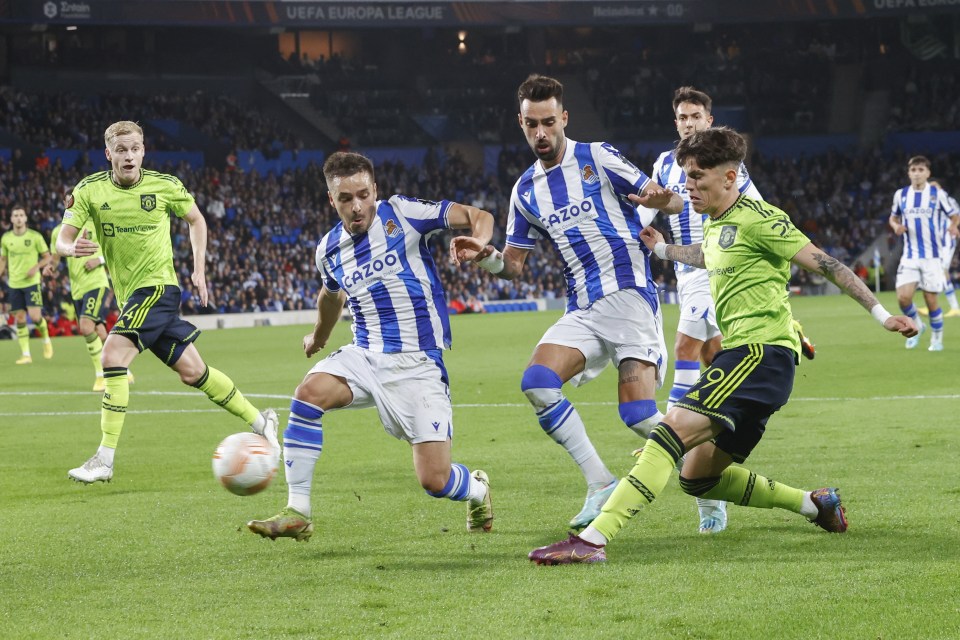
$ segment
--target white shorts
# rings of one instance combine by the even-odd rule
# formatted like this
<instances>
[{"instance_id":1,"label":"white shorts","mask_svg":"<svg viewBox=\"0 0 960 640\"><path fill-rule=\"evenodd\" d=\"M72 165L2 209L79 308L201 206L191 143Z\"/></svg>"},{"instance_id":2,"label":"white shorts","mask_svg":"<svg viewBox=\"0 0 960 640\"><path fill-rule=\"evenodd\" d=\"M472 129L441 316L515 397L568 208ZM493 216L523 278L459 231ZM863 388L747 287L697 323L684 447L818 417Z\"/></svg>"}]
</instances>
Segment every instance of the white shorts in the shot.
<instances>
[{"instance_id":1,"label":"white shorts","mask_svg":"<svg viewBox=\"0 0 960 640\"><path fill-rule=\"evenodd\" d=\"M624 360L630 358L653 364L657 367L656 388L662 387L667 361L667 357L662 328L662 317L660 311L654 312L650 304L634 290L625 289L603 297L589 308L566 313L546 332L538 344L555 344L580 350L586 360L584 370L569 380L575 386L580 386L600 375L610 362L617 366Z\"/></svg>"},{"instance_id":2,"label":"white shorts","mask_svg":"<svg viewBox=\"0 0 960 640\"><path fill-rule=\"evenodd\" d=\"M945 288L945 282L944 271L939 258L902 258L898 267L895 286L899 288L904 285L915 284L923 291L933 293L943 292Z\"/></svg>"},{"instance_id":3,"label":"white shorts","mask_svg":"<svg viewBox=\"0 0 960 640\"><path fill-rule=\"evenodd\" d=\"M956 249L956 245L952 246L953 247L944 246L940 260L941 265L944 271L947 272L950 270L952 259Z\"/></svg>"},{"instance_id":4,"label":"white shorts","mask_svg":"<svg viewBox=\"0 0 960 640\"><path fill-rule=\"evenodd\" d=\"M696 269L681 273L677 273L677 286L680 311L680 317L678 325L678 332L704 342L721 335L716 319L714 301L710 292L709 277L705 269Z\"/></svg>"},{"instance_id":5,"label":"white shorts","mask_svg":"<svg viewBox=\"0 0 960 640\"><path fill-rule=\"evenodd\" d=\"M324 373L345 378L353 394L353 401L345 408L354 409L376 407L385 431L395 437L413 444L432 441L444 441L453 436L451 403L448 384L442 380L447 376L441 364L424 351L389 354L370 351L350 344L332 353L313 367L309 373Z\"/></svg>"}]
</instances>

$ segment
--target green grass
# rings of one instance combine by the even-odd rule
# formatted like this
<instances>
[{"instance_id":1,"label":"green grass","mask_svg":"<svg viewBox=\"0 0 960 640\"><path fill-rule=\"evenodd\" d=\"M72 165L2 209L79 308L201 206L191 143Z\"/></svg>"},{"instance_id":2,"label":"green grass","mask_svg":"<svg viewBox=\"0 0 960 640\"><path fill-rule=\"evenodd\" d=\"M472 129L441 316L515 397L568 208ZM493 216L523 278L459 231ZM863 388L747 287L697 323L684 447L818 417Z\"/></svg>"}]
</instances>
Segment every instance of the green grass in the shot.
<instances>
[{"instance_id":1,"label":"green grass","mask_svg":"<svg viewBox=\"0 0 960 640\"><path fill-rule=\"evenodd\" d=\"M899 337L887 334L850 300L833 298L794 299L795 310L819 348L816 360L800 366L792 401L775 416L747 467L792 485L810 489L832 483L842 488L852 527L846 535L827 535L791 513L730 507L731 528L715 538L697 535L695 505L672 481L656 504L636 517L610 546L606 565L538 568L525 559L527 551L565 536L565 523L581 506L584 489L580 475L561 449L542 434L519 388L519 377L533 347L556 313L454 317L455 349L447 355L455 412L455 460L490 472L496 516L494 533L470 536L465 530L465 505L427 498L417 484L407 446L384 434L374 410L335 412L325 418L325 449L317 469L313 502L317 532L308 544L262 540L245 531L244 521L276 513L287 501L282 479L259 495L239 499L218 487L210 471L210 455L220 439L244 426L189 388L150 356L140 358L112 484L84 486L66 480L66 470L83 462L98 446L99 401L81 339L56 339L56 359L15 368L16 342L0 342L0 432L4 449L0 474L0 637L9 638L663 638L960 638L960 543L960 477L957 473L960 321L947 319L946 352L907 351ZM198 344L207 361L228 373L256 404L286 411L287 399L310 365L299 349L304 326L206 332ZM568 389L604 459L616 474L628 472L638 440L618 419L613 369L582 389ZM672 345L677 308L668 306L665 321ZM349 341L348 325L339 325L331 344Z\"/></svg>"}]
</instances>

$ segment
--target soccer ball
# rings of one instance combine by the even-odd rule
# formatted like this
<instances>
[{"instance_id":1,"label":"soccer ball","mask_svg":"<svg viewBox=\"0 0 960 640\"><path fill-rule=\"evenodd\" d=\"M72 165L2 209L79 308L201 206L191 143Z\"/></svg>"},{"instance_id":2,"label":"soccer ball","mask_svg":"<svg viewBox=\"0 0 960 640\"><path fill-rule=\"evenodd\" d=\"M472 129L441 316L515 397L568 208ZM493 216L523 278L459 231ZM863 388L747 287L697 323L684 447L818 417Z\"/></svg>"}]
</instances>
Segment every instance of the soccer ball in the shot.
<instances>
[{"instance_id":1,"label":"soccer ball","mask_svg":"<svg viewBox=\"0 0 960 640\"><path fill-rule=\"evenodd\" d=\"M278 455L265 437L250 432L243 432L228 436L218 446L213 454L212 465L214 475L225 488L232 493L242 496L255 494L268 487L278 470Z\"/></svg>"}]
</instances>

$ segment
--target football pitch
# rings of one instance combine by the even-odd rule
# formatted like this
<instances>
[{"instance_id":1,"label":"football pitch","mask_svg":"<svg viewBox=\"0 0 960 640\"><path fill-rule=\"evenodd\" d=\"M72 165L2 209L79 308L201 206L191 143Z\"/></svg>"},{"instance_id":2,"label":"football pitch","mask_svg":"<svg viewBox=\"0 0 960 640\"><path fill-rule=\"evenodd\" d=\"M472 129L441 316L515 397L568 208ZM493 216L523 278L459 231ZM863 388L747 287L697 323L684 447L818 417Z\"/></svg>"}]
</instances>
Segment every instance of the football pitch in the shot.
<instances>
[{"instance_id":1,"label":"football pitch","mask_svg":"<svg viewBox=\"0 0 960 640\"><path fill-rule=\"evenodd\" d=\"M753 471L805 489L840 486L851 527L845 535L828 534L789 512L729 507L730 527L718 536L698 535L695 504L673 481L609 546L606 564L538 568L526 559L528 551L566 536L565 524L581 507L585 488L580 474L561 448L544 435L519 388L520 376L535 344L557 313L521 313L453 317L454 349L447 353L455 420L454 460L489 472L496 517L492 534L467 534L464 504L428 498L416 482L408 446L385 435L374 410L333 412L324 417L325 444L315 477L313 504L316 532L309 543L264 540L246 531L246 520L271 516L287 503L282 476L261 494L243 498L228 494L211 476L211 455L219 440L246 427L180 381L148 353L132 365L136 378L111 484L79 485L67 480L66 471L87 459L99 444L99 394L91 392L92 370L81 338L57 339L55 359L16 368L16 341L0 341L0 431L4 448L0 486L0 638L704 638L960 638L960 476L957 471L960 400L960 319L946 319L945 352L928 353L929 332L915 351L905 351L902 337L887 333L849 298L833 297L793 299L794 311L817 346L817 358L800 364L791 402L770 420L766 435L746 464ZM275 407L285 420L290 395L309 367L299 343L308 326L206 331L197 344L208 363L226 372L258 407ZM604 460L617 476L629 472L639 440L617 417L615 370L608 368L601 378L580 389L566 388ZM678 309L667 306L664 319L671 356ZM349 342L349 324L339 323L330 345ZM657 398L665 401L673 368Z\"/></svg>"}]
</instances>

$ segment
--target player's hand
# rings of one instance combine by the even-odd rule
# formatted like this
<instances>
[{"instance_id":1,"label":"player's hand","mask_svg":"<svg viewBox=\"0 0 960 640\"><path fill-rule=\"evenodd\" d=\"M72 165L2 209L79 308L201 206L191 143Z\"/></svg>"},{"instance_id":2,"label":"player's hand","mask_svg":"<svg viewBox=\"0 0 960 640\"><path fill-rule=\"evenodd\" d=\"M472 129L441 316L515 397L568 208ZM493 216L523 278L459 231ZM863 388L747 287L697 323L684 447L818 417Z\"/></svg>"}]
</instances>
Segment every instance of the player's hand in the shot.
<instances>
[{"instance_id":1,"label":"player's hand","mask_svg":"<svg viewBox=\"0 0 960 640\"><path fill-rule=\"evenodd\" d=\"M29 278L33 277L37 272L38 270L38 265L35 265L29 269L28 270L26 275Z\"/></svg>"},{"instance_id":2,"label":"player's hand","mask_svg":"<svg viewBox=\"0 0 960 640\"><path fill-rule=\"evenodd\" d=\"M889 317L884 323L884 328L891 332L898 332L903 336L909 338L918 335L918 329L914 322L909 317L901 315Z\"/></svg>"},{"instance_id":3,"label":"player's hand","mask_svg":"<svg viewBox=\"0 0 960 640\"><path fill-rule=\"evenodd\" d=\"M86 257L91 256L98 252L99 248L99 245L88 237L88 231L84 231L76 240L72 246L72 257Z\"/></svg>"},{"instance_id":4,"label":"player's hand","mask_svg":"<svg viewBox=\"0 0 960 640\"><path fill-rule=\"evenodd\" d=\"M633 194L628 195L628 199L635 205L641 205L653 209L662 209L668 206L673 196L674 191L658 186L648 186L646 190L639 195Z\"/></svg>"},{"instance_id":5,"label":"player's hand","mask_svg":"<svg viewBox=\"0 0 960 640\"><path fill-rule=\"evenodd\" d=\"M490 255L496 249L491 245L482 245L479 240L471 236L458 236L451 239L449 253L450 263L456 265L468 262L476 262Z\"/></svg>"},{"instance_id":6,"label":"player's hand","mask_svg":"<svg viewBox=\"0 0 960 640\"><path fill-rule=\"evenodd\" d=\"M948 228L948 232L952 237L956 238L960 238L960 228L953 227L949 227L951 228Z\"/></svg>"},{"instance_id":7,"label":"player's hand","mask_svg":"<svg viewBox=\"0 0 960 640\"><path fill-rule=\"evenodd\" d=\"M86 271L93 271L101 266L101 262L99 258L92 258L84 263L84 267Z\"/></svg>"},{"instance_id":8,"label":"player's hand","mask_svg":"<svg viewBox=\"0 0 960 640\"><path fill-rule=\"evenodd\" d=\"M191 277L191 280L196 289L200 299L201 305L205 307L208 306L208 294L205 276L205 272L201 271L194 271Z\"/></svg>"},{"instance_id":9,"label":"player's hand","mask_svg":"<svg viewBox=\"0 0 960 640\"><path fill-rule=\"evenodd\" d=\"M894 232L896 236L900 236L904 234L907 230L907 226L900 224L899 224L894 227Z\"/></svg>"},{"instance_id":10,"label":"player's hand","mask_svg":"<svg viewBox=\"0 0 960 640\"><path fill-rule=\"evenodd\" d=\"M309 358L323 349L325 345L325 342L321 342L317 340L315 335L312 333L303 337L303 347L306 357Z\"/></svg>"},{"instance_id":11,"label":"player's hand","mask_svg":"<svg viewBox=\"0 0 960 640\"><path fill-rule=\"evenodd\" d=\"M51 277L55 276L58 270L53 264L49 264L44 267L42 272L44 276Z\"/></svg>"},{"instance_id":12,"label":"player's hand","mask_svg":"<svg viewBox=\"0 0 960 640\"><path fill-rule=\"evenodd\" d=\"M641 240L650 251L653 251L655 245L660 242L665 242L665 238L658 230L650 226L648 226L643 228L639 236Z\"/></svg>"}]
</instances>

